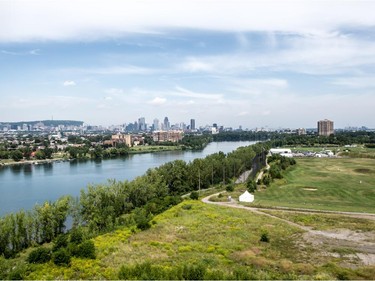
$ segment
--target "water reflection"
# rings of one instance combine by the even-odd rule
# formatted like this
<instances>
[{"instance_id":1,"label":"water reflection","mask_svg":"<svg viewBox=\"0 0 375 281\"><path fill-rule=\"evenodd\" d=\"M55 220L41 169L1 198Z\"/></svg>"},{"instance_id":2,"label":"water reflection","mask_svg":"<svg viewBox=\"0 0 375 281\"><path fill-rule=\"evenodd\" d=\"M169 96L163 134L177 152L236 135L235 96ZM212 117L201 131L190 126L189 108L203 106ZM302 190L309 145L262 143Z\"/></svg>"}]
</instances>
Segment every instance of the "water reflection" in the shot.
<instances>
[{"instance_id":1,"label":"water reflection","mask_svg":"<svg viewBox=\"0 0 375 281\"><path fill-rule=\"evenodd\" d=\"M10 168L11 172L17 175L21 173L23 169L23 165L11 165Z\"/></svg>"},{"instance_id":2,"label":"water reflection","mask_svg":"<svg viewBox=\"0 0 375 281\"><path fill-rule=\"evenodd\" d=\"M53 164L51 163L45 163L45 164L41 166L43 166L44 174L47 175L53 175Z\"/></svg>"},{"instance_id":3,"label":"water reflection","mask_svg":"<svg viewBox=\"0 0 375 281\"><path fill-rule=\"evenodd\" d=\"M24 174L27 177L31 177L32 175L33 169L32 165L28 164L25 164L23 168Z\"/></svg>"}]
</instances>

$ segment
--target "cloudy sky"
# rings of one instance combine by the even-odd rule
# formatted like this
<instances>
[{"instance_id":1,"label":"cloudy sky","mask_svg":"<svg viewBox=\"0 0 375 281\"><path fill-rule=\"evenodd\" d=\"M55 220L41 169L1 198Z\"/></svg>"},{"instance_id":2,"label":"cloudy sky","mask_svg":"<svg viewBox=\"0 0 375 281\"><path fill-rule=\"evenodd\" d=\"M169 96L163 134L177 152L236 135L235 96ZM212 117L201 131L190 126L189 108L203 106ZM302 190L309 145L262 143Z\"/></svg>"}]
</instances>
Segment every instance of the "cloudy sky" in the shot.
<instances>
[{"instance_id":1,"label":"cloudy sky","mask_svg":"<svg viewBox=\"0 0 375 281\"><path fill-rule=\"evenodd\" d=\"M198 126L215 123L236 128L241 124L244 128L315 127L317 120L328 118L335 122L335 127L362 126L375 127L375 1L317 1L185 0L109 0L105 1L79 0L24 0L0 0L0 121L38 120L51 118L81 120L89 124L107 125L133 122L143 115L150 124L155 117L162 121L166 115L172 123L187 122L194 117Z\"/></svg>"}]
</instances>

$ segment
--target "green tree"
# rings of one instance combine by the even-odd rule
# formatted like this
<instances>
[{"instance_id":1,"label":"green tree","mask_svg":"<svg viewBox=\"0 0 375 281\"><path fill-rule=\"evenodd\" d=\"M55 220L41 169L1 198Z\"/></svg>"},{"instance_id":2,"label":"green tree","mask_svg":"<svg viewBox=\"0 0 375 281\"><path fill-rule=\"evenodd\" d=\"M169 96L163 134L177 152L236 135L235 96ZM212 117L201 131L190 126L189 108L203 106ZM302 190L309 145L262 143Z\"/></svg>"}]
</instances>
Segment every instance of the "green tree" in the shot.
<instances>
[{"instance_id":1,"label":"green tree","mask_svg":"<svg viewBox=\"0 0 375 281\"><path fill-rule=\"evenodd\" d=\"M11 156L14 161L18 162L23 159L23 153L19 150L14 150L13 152L12 150Z\"/></svg>"}]
</instances>

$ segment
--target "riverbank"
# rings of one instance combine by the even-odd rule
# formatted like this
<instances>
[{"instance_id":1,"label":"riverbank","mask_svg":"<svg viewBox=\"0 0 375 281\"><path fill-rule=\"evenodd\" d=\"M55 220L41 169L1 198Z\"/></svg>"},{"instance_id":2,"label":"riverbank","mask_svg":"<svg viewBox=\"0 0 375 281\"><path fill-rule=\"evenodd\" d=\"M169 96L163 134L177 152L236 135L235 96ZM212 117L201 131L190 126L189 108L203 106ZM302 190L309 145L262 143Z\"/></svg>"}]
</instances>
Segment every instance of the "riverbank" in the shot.
<instances>
[{"instance_id":1,"label":"riverbank","mask_svg":"<svg viewBox=\"0 0 375 281\"><path fill-rule=\"evenodd\" d=\"M56 162L60 162L71 161L70 159L64 158L55 158L53 159L43 159L39 160L35 159L31 160L23 160L16 162L18 161L9 160L9 162L5 160L6 161L0 161L0 166L4 166L21 165L32 165L47 164Z\"/></svg>"},{"instance_id":2,"label":"riverbank","mask_svg":"<svg viewBox=\"0 0 375 281\"><path fill-rule=\"evenodd\" d=\"M0 166L24 165L30 165L47 164L49 163L60 162L78 160L96 160L90 157L85 157L80 159L76 158L69 159L67 153L59 153L54 155L54 158L50 159L34 159L17 161L11 160L13 159L0 160ZM176 151L191 150L185 148L187 147L181 145L177 146L163 146L157 145L159 146L139 146L131 147L128 152L129 155L149 153L163 152L172 151ZM108 159L107 157L102 159ZM59 155L59 157L55 156Z\"/></svg>"}]
</instances>

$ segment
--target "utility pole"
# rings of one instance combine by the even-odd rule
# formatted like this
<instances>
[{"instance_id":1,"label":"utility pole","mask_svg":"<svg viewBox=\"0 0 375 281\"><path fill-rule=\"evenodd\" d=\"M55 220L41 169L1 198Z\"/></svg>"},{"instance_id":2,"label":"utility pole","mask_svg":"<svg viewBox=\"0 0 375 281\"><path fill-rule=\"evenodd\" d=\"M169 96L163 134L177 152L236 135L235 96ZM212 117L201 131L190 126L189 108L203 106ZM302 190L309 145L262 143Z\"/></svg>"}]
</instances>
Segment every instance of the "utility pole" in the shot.
<instances>
[{"instance_id":1,"label":"utility pole","mask_svg":"<svg viewBox=\"0 0 375 281\"><path fill-rule=\"evenodd\" d=\"M199 189L198 193L200 196L200 184L201 186L200 177L200 170L198 170L199 180Z\"/></svg>"},{"instance_id":2,"label":"utility pole","mask_svg":"<svg viewBox=\"0 0 375 281\"><path fill-rule=\"evenodd\" d=\"M225 186L225 166L223 166L223 183Z\"/></svg>"}]
</instances>

